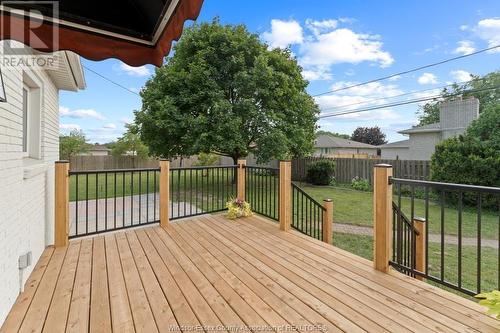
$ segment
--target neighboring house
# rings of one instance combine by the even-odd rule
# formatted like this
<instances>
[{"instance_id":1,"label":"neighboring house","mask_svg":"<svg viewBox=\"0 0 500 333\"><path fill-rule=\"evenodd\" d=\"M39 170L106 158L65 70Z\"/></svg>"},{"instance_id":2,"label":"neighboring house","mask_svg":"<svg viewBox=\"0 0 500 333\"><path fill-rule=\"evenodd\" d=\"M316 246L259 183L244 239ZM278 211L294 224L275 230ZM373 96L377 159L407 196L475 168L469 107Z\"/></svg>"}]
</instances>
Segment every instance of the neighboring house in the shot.
<instances>
[{"instance_id":1,"label":"neighboring house","mask_svg":"<svg viewBox=\"0 0 500 333\"><path fill-rule=\"evenodd\" d=\"M428 160L430 160L432 155L435 151L435 146L443 140L463 133L473 120L477 119L479 115L479 100L473 97L464 100L458 99L441 103L440 108L440 122L421 126L415 126L409 129L398 132L409 136L409 139L380 146L382 159Z\"/></svg>"},{"instance_id":2,"label":"neighboring house","mask_svg":"<svg viewBox=\"0 0 500 333\"><path fill-rule=\"evenodd\" d=\"M348 155L352 154L361 155L365 155L368 157L373 156L377 156L377 151L378 147L372 145L328 135L320 135L316 138L315 145L315 151L313 155L317 157L326 156L324 157L339 155Z\"/></svg>"},{"instance_id":3,"label":"neighboring house","mask_svg":"<svg viewBox=\"0 0 500 333\"><path fill-rule=\"evenodd\" d=\"M90 146L88 150L84 153L83 153L79 155L92 156L106 156L110 155L111 149L110 150L107 146L96 143L95 144Z\"/></svg>"},{"instance_id":4,"label":"neighboring house","mask_svg":"<svg viewBox=\"0 0 500 333\"><path fill-rule=\"evenodd\" d=\"M46 246L53 244L54 232L54 163L59 157L59 90L77 91L85 87L84 76L79 56L70 52L58 52L59 65L49 70L39 68L34 69L24 65L6 65L3 61L1 69L6 95L6 102L0 102L0 254L0 324L5 318L10 308L23 288L25 282ZM0 58L9 59L16 57L21 50L28 57L33 57L33 51L17 42L0 42ZM27 259L25 264L22 259Z\"/></svg>"}]
</instances>

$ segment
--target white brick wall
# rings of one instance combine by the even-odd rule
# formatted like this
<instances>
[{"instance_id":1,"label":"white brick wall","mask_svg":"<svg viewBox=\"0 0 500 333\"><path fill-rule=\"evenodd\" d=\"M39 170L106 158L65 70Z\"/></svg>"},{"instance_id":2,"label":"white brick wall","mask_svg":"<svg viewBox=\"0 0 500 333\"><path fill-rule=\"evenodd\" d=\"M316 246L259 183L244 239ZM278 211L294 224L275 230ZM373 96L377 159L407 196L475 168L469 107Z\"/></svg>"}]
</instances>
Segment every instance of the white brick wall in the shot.
<instances>
[{"instance_id":1,"label":"white brick wall","mask_svg":"<svg viewBox=\"0 0 500 333\"><path fill-rule=\"evenodd\" d=\"M414 160L431 160L432 155L435 151L435 147L441 140L441 132L431 132L429 133L414 133L410 134L410 153L407 159Z\"/></svg>"},{"instance_id":2,"label":"white brick wall","mask_svg":"<svg viewBox=\"0 0 500 333\"><path fill-rule=\"evenodd\" d=\"M0 103L0 278L0 325L2 324L17 296L45 247L53 242L53 211L54 161L58 159L58 135L59 131L58 108L58 90L46 72L38 70L25 70L29 75L38 79L41 84L41 160L30 160L24 157L22 150L22 88L24 69L2 66L2 71L8 103ZM32 265L21 272L18 268L18 257L28 251L32 251ZM9 53L0 42L0 55Z\"/></svg>"}]
</instances>

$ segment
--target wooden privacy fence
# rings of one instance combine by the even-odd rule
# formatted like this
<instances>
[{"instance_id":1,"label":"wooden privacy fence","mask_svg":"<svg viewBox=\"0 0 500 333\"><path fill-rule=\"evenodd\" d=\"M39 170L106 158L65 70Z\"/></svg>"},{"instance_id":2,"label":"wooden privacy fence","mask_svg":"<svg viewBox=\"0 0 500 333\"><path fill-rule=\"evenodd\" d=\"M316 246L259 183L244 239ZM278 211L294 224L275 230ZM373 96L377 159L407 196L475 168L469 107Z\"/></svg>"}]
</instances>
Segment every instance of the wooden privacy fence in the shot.
<instances>
[{"instance_id":1,"label":"wooden privacy fence","mask_svg":"<svg viewBox=\"0 0 500 333\"><path fill-rule=\"evenodd\" d=\"M409 178L417 180L427 180L430 174L430 161L410 160L365 159L351 158L332 158L310 157L308 158L292 159L292 179L296 181L301 181L305 179L308 165L318 160L326 159L334 161L336 165L335 172L336 181L342 183L350 183L354 177L358 177L366 179L373 185L373 169L376 164L388 164L393 166L394 176L400 178Z\"/></svg>"}]
</instances>

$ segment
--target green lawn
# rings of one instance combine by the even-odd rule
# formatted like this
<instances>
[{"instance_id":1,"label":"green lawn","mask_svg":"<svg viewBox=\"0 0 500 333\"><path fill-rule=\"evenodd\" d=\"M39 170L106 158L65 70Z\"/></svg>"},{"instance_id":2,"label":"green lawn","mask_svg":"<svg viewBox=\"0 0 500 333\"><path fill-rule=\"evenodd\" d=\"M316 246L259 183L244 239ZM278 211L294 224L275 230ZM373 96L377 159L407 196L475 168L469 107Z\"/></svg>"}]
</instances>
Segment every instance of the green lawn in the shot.
<instances>
[{"instance_id":1,"label":"green lawn","mask_svg":"<svg viewBox=\"0 0 500 333\"><path fill-rule=\"evenodd\" d=\"M372 226L373 192L367 192L357 191L343 187L324 187L312 186L305 183L298 184L316 200L320 202L324 199L329 198L333 200L334 204L334 222L366 226ZM483 238L494 239L498 239L499 217L497 212L493 212L485 209L482 211L481 226L481 234ZM476 210L472 208L464 208L462 219L463 223L462 228L462 233L464 237L477 237L477 217ZM456 208L450 206L445 208L444 213L445 218L444 229L445 234L453 235L457 235L458 231L458 213ZM439 204L431 201L429 204L429 229L431 233L440 234L440 230L441 208ZM415 216L425 217L425 201L421 199L414 199ZM411 202L410 198L402 197L402 205L404 214L409 217L411 216Z\"/></svg>"},{"instance_id":2,"label":"green lawn","mask_svg":"<svg viewBox=\"0 0 500 333\"><path fill-rule=\"evenodd\" d=\"M370 260L373 260L373 237L369 236L334 233L333 240L334 245L347 251L353 253ZM490 291L498 288L498 273L498 250L484 247L481 250L481 282L483 291ZM477 256L476 247L464 246L462 251L462 282L464 287L472 290L476 290L476 278ZM458 281L458 257L457 246L451 245L446 245L444 250L445 280L455 285ZM429 274L440 279L440 245L436 243L429 243ZM463 296L464 294L442 286L431 281L430 283Z\"/></svg>"}]
</instances>

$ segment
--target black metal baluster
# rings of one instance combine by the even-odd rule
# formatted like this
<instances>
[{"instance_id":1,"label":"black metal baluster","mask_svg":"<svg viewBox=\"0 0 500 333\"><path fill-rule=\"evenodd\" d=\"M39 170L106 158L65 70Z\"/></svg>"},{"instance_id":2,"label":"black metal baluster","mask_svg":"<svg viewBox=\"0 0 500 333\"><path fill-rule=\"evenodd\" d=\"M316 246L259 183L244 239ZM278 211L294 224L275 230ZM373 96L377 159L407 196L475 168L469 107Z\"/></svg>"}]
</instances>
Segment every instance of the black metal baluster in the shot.
<instances>
[{"instance_id":1,"label":"black metal baluster","mask_svg":"<svg viewBox=\"0 0 500 333\"><path fill-rule=\"evenodd\" d=\"M481 293L481 238L482 234L481 230L482 216L482 194L478 192L478 198L477 203L478 207L477 218L477 276L477 293Z\"/></svg>"},{"instance_id":2,"label":"black metal baluster","mask_svg":"<svg viewBox=\"0 0 500 333\"><path fill-rule=\"evenodd\" d=\"M105 230L108 230L108 193L108 174L109 173L105 172Z\"/></svg>"},{"instance_id":3,"label":"black metal baluster","mask_svg":"<svg viewBox=\"0 0 500 333\"><path fill-rule=\"evenodd\" d=\"M149 177L150 171L146 171L146 223L150 222L149 219L149 198L150 194L149 189Z\"/></svg>"},{"instance_id":4,"label":"black metal baluster","mask_svg":"<svg viewBox=\"0 0 500 333\"><path fill-rule=\"evenodd\" d=\"M138 185L139 189L138 188L139 195L138 193L139 199L139 225L141 224L142 212L141 213L142 203L142 173L143 172L139 171L139 177L138 181L139 183Z\"/></svg>"},{"instance_id":5,"label":"black metal baluster","mask_svg":"<svg viewBox=\"0 0 500 333\"><path fill-rule=\"evenodd\" d=\"M429 264L429 222L430 224L429 217L429 190L427 186L425 188L425 236L426 234L425 241L425 264L426 262L425 268L425 272L426 276L428 276Z\"/></svg>"},{"instance_id":6,"label":"black metal baluster","mask_svg":"<svg viewBox=\"0 0 500 333\"><path fill-rule=\"evenodd\" d=\"M458 247L457 251L458 259L457 267L458 273L457 271L458 281L458 288L462 288L462 220L463 198L463 193L460 191L458 194Z\"/></svg>"},{"instance_id":7,"label":"black metal baluster","mask_svg":"<svg viewBox=\"0 0 500 333\"><path fill-rule=\"evenodd\" d=\"M192 178L192 174L193 168L189 169L189 200L190 215L194 214L193 213L192 211L193 205L193 189Z\"/></svg>"},{"instance_id":8,"label":"black metal baluster","mask_svg":"<svg viewBox=\"0 0 500 333\"><path fill-rule=\"evenodd\" d=\"M76 185L76 194L75 198L76 200L75 205L76 213L75 211L76 217L75 215L76 225L76 235L78 235L78 224L79 216L78 212L79 200L79 174L76 174L75 177L76 177L75 181Z\"/></svg>"},{"instance_id":9,"label":"black metal baluster","mask_svg":"<svg viewBox=\"0 0 500 333\"><path fill-rule=\"evenodd\" d=\"M155 221L157 220L156 213L156 209L157 203L156 199L157 185L157 179L158 173L159 172L155 171L153 173L153 186L154 190L153 195L153 203L154 201L153 210L154 219ZM169 198L171 192L169 187L169 189ZM170 177L170 174L167 176ZM169 204L167 201L167 205ZM169 200L171 199L170 197Z\"/></svg>"},{"instance_id":10,"label":"black metal baluster","mask_svg":"<svg viewBox=\"0 0 500 333\"><path fill-rule=\"evenodd\" d=\"M440 267L440 277L441 281L444 281L444 259L445 239L444 220L445 216L445 212L444 208L445 202L445 193L443 189L441 192L441 231L440 229L441 235L441 240Z\"/></svg>"},{"instance_id":11,"label":"black metal baluster","mask_svg":"<svg viewBox=\"0 0 500 333\"><path fill-rule=\"evenodd\" d=\"M126 226L125 225L125 172L123 172L122 175L122 227Z\"/></svg>"},{"instance_id":12,"label":"black metal baluster","mask_svg":"<svg viewBox=\"0 0 500 333\"><path fill-rule=\"evenodd\" d=\"M95 209L96 215L95 230L97 233L98 229L98 222L99 218L98 211L98 202L99 194L98 179L99 175L97 172L95 175L95 205L96 205Z\"/></svg>"},{"instance_id":13,"label":"black metal baluster","mask_svg":"<svg viewBox=\"0 0 500 333\"><path fill-rule=\"evenodd\" d=\"M114 172L114 192L113 190L114 198L114 213L113 211L114 217L114 227L116 230L116 210L117 204L116 206L117 194L117 174L118 173Z\"/></svg>"},{"instance_id":14,"label":"black metal baluster","mask_svg":"<svg viewBox=\"0 0 500 333\"><path fill-rule=\"evenodd\" d=\"M131 210L130 225L134 225L134 224L133 215L134 217L133 211L134 193L134 173L135 172L131 171L131 191L130 196Z\"/></svg>"},{"instance_id":15,"label":"black metal baluster","mask_svg":"<svg viewBox=\"0 0 500 333\"><path fill-rule=\"evenodd\" d=\"M414 227L415 212L414 202L415 196L415 187L411 185L411 222L410 220L411 230L410 234L411 236L411 269L413 274L416 266L416 247L415 226Z\"/></svg>"},{"instance_id":16,"label":"black metal baluster","mask_svg":"<svg viewBox=\"0 0 500 333\"><path fill-rule=\"evenodd\" d=\"M89 189L88 180L88 173L86 173L86 235L88 232L88 203L89 197L88 193Z\"/></svg>"}]
</instances>

